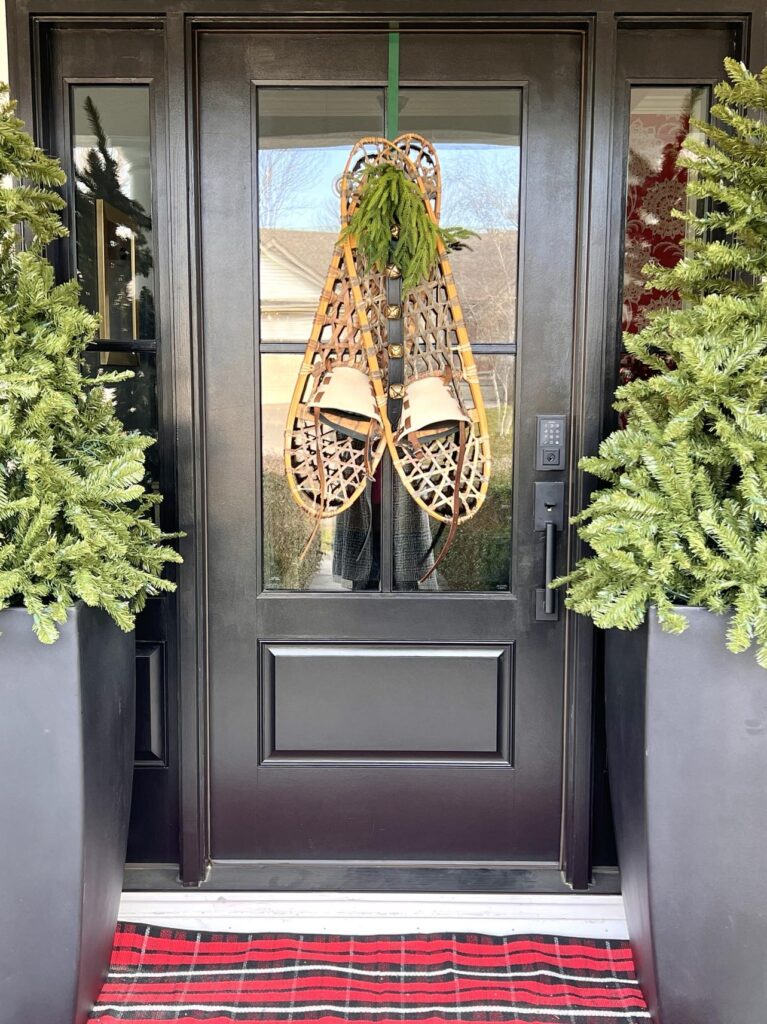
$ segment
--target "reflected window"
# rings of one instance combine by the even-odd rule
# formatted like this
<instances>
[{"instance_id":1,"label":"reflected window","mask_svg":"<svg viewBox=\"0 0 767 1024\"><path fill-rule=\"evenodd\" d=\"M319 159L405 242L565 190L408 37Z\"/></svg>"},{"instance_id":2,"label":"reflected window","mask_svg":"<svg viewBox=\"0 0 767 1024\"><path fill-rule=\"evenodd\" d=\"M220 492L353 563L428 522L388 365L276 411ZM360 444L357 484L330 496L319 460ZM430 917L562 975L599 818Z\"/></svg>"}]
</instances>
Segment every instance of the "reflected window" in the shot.
<instances>
[{"instance_id":1,"label":"reflected window","mask_svg":"<svg viewBox=\"0 0 767 1024\"><path fill-rule=\"evenodd\" d=\"M469 248L450 255L471 344L514 342L516 337L522 93L520 89L418 87L400 89L399 131L413 131L422 134L437 146L443 182L443 203L440 220L444 226L460 225L478 233L479 238L468 243Z\"/></svg>"},{"instance_id":2,"label":"reflected window","mask_svg":"<svg viewBox=\"0 0 767 1024\"><path fill-rule=\"evenodd\" d=\"M418 580L438 555L448 529L425 515L396 480L393 501L393 548L394 584L396 589L471 592L510 590L512 460L514 428L514 347L516 339L521 147L522 91L514 88L471 88L413 87L400 90L399 130L419 132L437 145L444 191L440 221L444 226L459 225L475 231L479 237L469 242L469 248L449 255L470 340L474 347L488 418L493 465L488 495L477 515L459 526L453 544L434 574L421 585ZM482 356L481 349L484 343L510 346L507 353Z\"/></svg>"},{"instance_id":3,"label":"reflected window","mask_svg":"<svg viewBox=\"0 0 767 1024\"><path fill-rule=\"evenodd\" d=\"M119 342L155 338L151 174L149 85L77 85L71 87L72 154L74 171L76 263L83 304L101 318L100 338Z\"/></svg>"},{"instance_id":4,"label":"reflected window","mask_svg":"<svg viewBox=\"0 0 767 1024\"><path fill-rule=\"evenodd\" d=\"M709 103L709 89L704 87L633 86L630 91L629 146L628 158L622 325L625 332L636 333L641 330L651 310L680 305L679 294L645 287L644 267L650 262L671 268L683 257L688 229L686 223L674 216L673 211L683 212L687 206L686 186L689 171L677 165L677 158L690 128L691 118L704 119ZM632 357L625 357L621 372L624 380L632 379Z\"/></svg>"}]
</instances>

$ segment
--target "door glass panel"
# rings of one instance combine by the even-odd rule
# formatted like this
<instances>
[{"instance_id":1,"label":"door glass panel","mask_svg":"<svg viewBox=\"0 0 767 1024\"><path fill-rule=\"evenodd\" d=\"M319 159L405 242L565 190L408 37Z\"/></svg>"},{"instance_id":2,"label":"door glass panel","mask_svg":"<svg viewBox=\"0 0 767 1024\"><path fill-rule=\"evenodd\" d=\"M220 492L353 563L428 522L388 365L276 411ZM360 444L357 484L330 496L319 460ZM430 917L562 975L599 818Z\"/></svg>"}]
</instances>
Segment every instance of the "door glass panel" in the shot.
<instances>
[{"instance_id":1,"label":"door glass panel","mask_svg":"<svg viewBox=\"0 0 767 1024\"><path fill-rule=\"evenodd\" d=\"M287 352L301 352L310 336L313 320L339 229L338 185L351 145L364 134L379 134L383 128L383 90L374 88L262 87L257 94L260 344L285 346L287 354L262 356L262 410L264 582L265 589L311 590L378 589L379 505L374 504L371 487L348 513L322 523L303 559L302 552L313 530L313 519L293 502L286 479L282 454L286 416L302 357Z\"/></svg>"},{"instance_id":2,"label":"door glass panel","mask_svg":"<svg viewBox=\"0 0 767 1024\"><path fill-rule=\"evenodd\" d=\"M258 89L258 204L259 218L260 342L265 343L306 343L339 229L339 182L351 146L363 135L383 132L383 90L374 88L262 87Z\"/></svg>"},{"instance_id":3,"label":"door glass panel","mask_svg":"<svg viewBox=\"0 0 767 1024\"><path fill-rule=\"evenodd\" d=\"M417 582L440 549L447 529L427 517L392 473L393 486L387 489L382 464L374 482L347 512L323 522L301 558L314 526L313 518L294 504L285 475L283 455L285 419L338 231L338 182L351 145L362 135L383 132L383 90L370 88L262 87L257 91L260 319L262 420L264 587L269 590L379 590L381 517L392 519L394 589L401 591L508 591L510 583L511 510L520 153L521 90L409 88L401 91L401 131L419 131L437 144L443 175L443 224L460 224L478 233L470 251L450 255L464 314L474 344L489 421L494 466L489 493L477 516L460 526L452 548L433 576L422 584ZM480 355L485 343L494 343L493 354Z\"/></svg>"},{"instance_id":4,"label":"door glass panel","mask_svg":"<svg viewBox=\"0 0 767 1024\"><path fill-rule=\"evenodd\" d=\"M323 558L322 550L329 550L332 537L324 523L304 557L300 557L312 531L312 520L294 503L287 486L283 457L285 423L294 385L301 363L301 355L282 354L261 356L261 412L264 553L264 584L266 589L310 590Z\"/></svg>"},{"instance_id":5,"label":"door glass panel","mask_svg":"<svg viewBox=\"0 0 767 1024\"><path fill-rule=\"evenodd\" d=\"M149 85L77 85L71 87L72 152L74 173L76 263L83 304L101 318L100 338L121 341L155 338L150 141L150 108Z\"/></svg>"},{"instance_id":6,"label":"door glass panel","mask_svg":"<svg viewBox=\"0 0 767 1024\"><path fill-rule=\"evenodd\" d=\"M522 91L518 89L418 87L400 90L400 132L419 132L436 145L441 167L443 190L441 222L444 226L458 225L477 232L479 238L470 240L466 249L450 256L471 344L515 342L516 335Z\"/></svg>"},{"instance_id":7,"label":"door glass panel","mask_svg":"<svg viewBox=\"0 0 767 1024\"><path fill-rule=\"evenodd\" d=\"M263 478L263 539L264 587L268 590L362 590L379 588L380 487L372 484L349 511L322 522L305 554L301 556L316 524L311 515L297 507L290 494L283 461L284 432L290 400L339 230L338 185L351 146L363 135L383 132L383 90L378 88L262 87L257 91L260 346L284 348L284 353L265 352L261 358L261 399Z\"/></svg>"},{"instance_id":8,"label":"door glass panel","mask_svg":"<svg viewBox=\"0 0 767 1024\"><path fill-rule=\"evenodd\" d=\"M687 209L686 186L689 172L676 164L677 157L690 128L690 118L704 119L709 105L709 89L704 87L633 86L630 91L630 109L624 266L623 329L631 334L640 331L652 310L681 304L678 293L645 288L644 266L652 262L671 268L683 257L688 228L686 223L672 215L672 211ZM631 357L625 357L621 375L628 380L632 374Z\"/></svg>"},{"instance_id":9,"label":"door glass panel","mask_svg":"<svg viewBox=\"0 0 767 1024\"><path fill-rule=\"evenodd\" d=\"M433 563L447 534L448 525L442 526L420 509L395 477L393 542L394 584L398 591L508 591L510 586L510 567L513 463L515 355L479 355L476 359L487 414L492 456L492 472L485 502L476 515L458 526L454 541L433 575L419 585L418 580Z\"/></svg>"},{"instance_id":10,"label":"door glass panel","mask_svg":"<svg viewBox=\"0 0 767 1024\"><path fill-rule=\"evenodd\" d=\"M436 144L443 178L441 224L464 226L478 233L465 250L449 254L464 318L475 351L488 418L493 462L491 480L485 503L475 517L459 526L453 544L435 573L420 585L417 581L439 553L448 528L428 518L395 479L393 510L393 553L394 585L396 590L465 591L508 591L510 586L511 498L513 471L514 397L520 183L522 94L520 88L464 88L412 87L400 91L400 130L421 133ZM492 342L495 354L481 355L482 345Z\"/></svg>"}]
</instances>

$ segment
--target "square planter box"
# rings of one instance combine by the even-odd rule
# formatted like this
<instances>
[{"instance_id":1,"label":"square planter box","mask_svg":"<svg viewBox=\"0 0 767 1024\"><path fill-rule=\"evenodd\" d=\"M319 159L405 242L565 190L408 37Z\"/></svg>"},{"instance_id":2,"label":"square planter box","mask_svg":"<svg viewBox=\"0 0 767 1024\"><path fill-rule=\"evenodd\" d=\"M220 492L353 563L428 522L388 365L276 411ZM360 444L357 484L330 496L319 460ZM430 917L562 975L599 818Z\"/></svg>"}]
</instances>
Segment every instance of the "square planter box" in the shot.
<instances>
[{"instance_id":1,"label":"square planter box","mask_svg":"<svg viewBox=\"0 0 767 1024\"><path fill-rule=\"evenodd\" d=\"M623 890L631 940L641 982L652 1009L662 1024L753 1024L767 1019L767 672L756 664L753 651L735 656L724 647L728 619L699 608L680 608L690 626L681 636L662 632L653 609L644 627L632 632L612 630L606 634L606 699L609 771Z\"/></svg>"},{"instance_id":2,"label":"square planter box","mask_svg":"<svg viewBox=\"0 0 767 1024\"><path fill-rule=\"evenodd\" d=\"M42 645L34 635L30 616L21 608L0 611L0 922L0 1019L18 1024L81 1024L95 1000L108 965L121 890L126 847L133 760L135 705L135 644L133 634L124 634L104 612L77 604L61 630L61 638L53 645Z\"/></svg>"}]
</instances>

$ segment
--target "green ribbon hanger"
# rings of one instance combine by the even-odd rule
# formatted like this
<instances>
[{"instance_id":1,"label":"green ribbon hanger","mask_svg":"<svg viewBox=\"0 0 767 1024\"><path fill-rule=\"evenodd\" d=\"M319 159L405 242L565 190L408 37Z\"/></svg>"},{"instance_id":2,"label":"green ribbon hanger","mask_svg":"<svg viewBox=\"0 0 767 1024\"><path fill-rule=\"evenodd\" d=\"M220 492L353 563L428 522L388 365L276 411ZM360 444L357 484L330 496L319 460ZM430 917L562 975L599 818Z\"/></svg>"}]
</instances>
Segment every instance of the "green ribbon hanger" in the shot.
<instances>
[{"instance_id":1,"label":"green ribbon hanger","mask_svg":"<svg viewBox=\"0 0 767 1024\"><path fill-rule=\"evenodd\" d=\"M386 131L387 137L392 140L398 135L399 99L399 78L400 58L399 47L400 35L398 31L393 31L388 33L388 75L387 94Z\"/></svg>"}]
</instances>

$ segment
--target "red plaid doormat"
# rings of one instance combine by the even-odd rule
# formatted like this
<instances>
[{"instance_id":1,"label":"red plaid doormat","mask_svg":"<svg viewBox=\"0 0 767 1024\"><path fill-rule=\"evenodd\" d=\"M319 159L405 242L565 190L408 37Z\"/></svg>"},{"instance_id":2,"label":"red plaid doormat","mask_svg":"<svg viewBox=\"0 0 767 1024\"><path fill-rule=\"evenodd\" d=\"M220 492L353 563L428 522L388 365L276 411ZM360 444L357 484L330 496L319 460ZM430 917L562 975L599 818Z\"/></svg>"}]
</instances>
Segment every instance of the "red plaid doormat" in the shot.
<instances>
[{"instance_id":1,"label":"red plaid doormat","mask_svg":"<svg viewBox=\"0 0 767 1024\"><path fill-rule=\"evenodd\" d=\"M334 937L326 936L220 934L170 930L133 923L118 926L110 972L91 1018L103 1024L126 1020L139 1024L212 1022L216 1024L299 1021L332 1024L349 1021L359 1024L431 1024L487 1021L496 1024L632 1024L650 1018L637 983L628 943L540 936L434 935Z\"/></svg>"}]
</instances>

